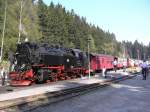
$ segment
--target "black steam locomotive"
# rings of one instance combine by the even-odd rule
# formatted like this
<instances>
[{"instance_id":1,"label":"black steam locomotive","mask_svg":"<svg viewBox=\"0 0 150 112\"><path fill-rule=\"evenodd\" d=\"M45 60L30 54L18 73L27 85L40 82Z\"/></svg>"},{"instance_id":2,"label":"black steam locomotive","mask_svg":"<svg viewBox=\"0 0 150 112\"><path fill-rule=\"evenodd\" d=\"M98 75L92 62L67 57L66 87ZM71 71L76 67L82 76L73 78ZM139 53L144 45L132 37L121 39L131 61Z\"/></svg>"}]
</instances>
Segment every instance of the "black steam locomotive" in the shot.
<instances>
[{"instance_id":1,"label":"black steam locomotive","mask_svg":"<svg viewBox=\"0 0 150 112\"><path fill-rule=\"evenodd\" d=\"M17 49L15 54L14 63L14 70L10 74L12 85L27 85L23 83L31 82L30 83L34 81L35 82L42 83L47 81L48 80L53 80L51 81L57 80L70 78L75 77L79 77L80 74L85 75L87 70L88 63L87 60L87 54L78 49L73 49L56 46L52 46L48 44L40 44L28 42L23 42L25 43L18 44Z\"/></svg>"}]
</instances>

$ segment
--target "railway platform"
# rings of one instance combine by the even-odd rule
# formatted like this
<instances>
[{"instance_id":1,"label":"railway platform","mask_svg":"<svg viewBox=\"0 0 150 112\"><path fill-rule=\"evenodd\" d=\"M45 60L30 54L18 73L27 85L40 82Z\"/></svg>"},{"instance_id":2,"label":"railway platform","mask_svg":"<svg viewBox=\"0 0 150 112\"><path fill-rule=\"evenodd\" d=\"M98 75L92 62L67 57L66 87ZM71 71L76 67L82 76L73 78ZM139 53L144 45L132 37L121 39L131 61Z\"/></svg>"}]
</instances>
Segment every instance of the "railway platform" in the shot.
<instances>
[{"instance_id":1,"label":"railway platform","mask_svg":"<svg viewBox=\"0 0 150 112\"><path fill-rule=\"evenodd\" d=\"M131 79L122 81L119 83L114 83L109 86L105 88L100 88L83 95L82 95L59 102L53 103L48 104L44 106L43 105L36 108L32 110L29 111L32 112L50 112L48 111L55 112L100 112L150 112L150 77L148 76L146 80L142 80L142 76L139 72L136 76Z\"/></svg>"},{"instance_id":2,"label":"railway platform","mask_svg":"<svg viewBox=\"0 0 150 112\"><path fill-rule=\"evenodd\" d=\"M116 72L108 72L106 78L102 77L102 75L100 74L96 74L95 76L91 76L90 79L88 76L86 77L76 79L61 81L49 83L46 84L34 85L26 87L14 87L6 86L0 87L0 109L8 105L13 105L15 100L21 99L26 102L29 102L32 98L50 93L57 92L58 90L58 92L69 89L74 88L75 88L79 87L96 83L104 83L108 81L110 81L115 78L123 78L125 76L132 75L128 72L124 72L121 70L120 70ZM48 96L43 96L46 97Z\"/></svg>"}]
</instances>

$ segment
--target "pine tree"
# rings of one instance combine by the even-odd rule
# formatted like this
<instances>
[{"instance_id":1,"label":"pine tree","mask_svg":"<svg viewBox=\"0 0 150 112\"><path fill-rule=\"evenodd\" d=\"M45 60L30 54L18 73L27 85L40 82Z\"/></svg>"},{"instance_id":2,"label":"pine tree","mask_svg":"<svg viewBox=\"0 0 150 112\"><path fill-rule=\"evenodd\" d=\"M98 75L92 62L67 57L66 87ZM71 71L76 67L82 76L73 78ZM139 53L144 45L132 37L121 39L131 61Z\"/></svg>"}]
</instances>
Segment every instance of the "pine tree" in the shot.
<instances>
[{"instance_id":1,"label":"pine tree","mask_svg":"<svg viewBox=\"0 0 150 112\"><path fill-rule=\"evenodd\" d=\"M5 31L4 48L4 53L6 58L8 54L9 49L14 51L16 47L17 42L19 33L19 28L20 10L21 0L7 0L7 6L8 4L7 13L6 26ZM38 18L36 12L36 7L32 2L32 0L27 0L25 1L23 0L22 14L21 35L21 39L23 42L26 37L30 39L28 40L33 40L35 41L40 38L40 34L38 24ZM2 5L1 9L0 9L0 13L1 13L1 11L4 12L4 5ZM4 14L1 14L0 15L0 22L2 18L3 19ZM0 3L0 5L3 4L4 4L5 0L1 0ZM0 31L2 27L0 23Z\"/></svg>"}]
</instances>

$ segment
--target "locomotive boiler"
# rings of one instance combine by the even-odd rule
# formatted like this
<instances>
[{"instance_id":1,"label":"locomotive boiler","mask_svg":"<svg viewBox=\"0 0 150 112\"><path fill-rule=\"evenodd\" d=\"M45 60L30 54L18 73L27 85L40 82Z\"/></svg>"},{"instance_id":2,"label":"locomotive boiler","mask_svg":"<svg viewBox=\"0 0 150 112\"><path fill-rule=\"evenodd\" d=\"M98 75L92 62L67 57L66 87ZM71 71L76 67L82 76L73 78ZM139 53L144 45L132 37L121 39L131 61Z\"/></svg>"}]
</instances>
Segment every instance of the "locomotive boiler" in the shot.
<instances>
[{"instance_id":1,"label":"locomotive boiler","mask_svg":"<svg viewBox=\"0 0 150 112\"><path fill-rule=\"evenodd\" d=\"M52 46L48 44L42 43L44 44L40 44L28 42L24 42L17 45L16 53L15 54L13 70L10 74L11 85L29 85L34 82L37 83L44 83L48 81L52 81L63 80L84 76L88 73L87 66L88 66L87 57L86 53L85 53L78 49L74 49L61 47L57 46Z\"/></svg>"}]
</instances>

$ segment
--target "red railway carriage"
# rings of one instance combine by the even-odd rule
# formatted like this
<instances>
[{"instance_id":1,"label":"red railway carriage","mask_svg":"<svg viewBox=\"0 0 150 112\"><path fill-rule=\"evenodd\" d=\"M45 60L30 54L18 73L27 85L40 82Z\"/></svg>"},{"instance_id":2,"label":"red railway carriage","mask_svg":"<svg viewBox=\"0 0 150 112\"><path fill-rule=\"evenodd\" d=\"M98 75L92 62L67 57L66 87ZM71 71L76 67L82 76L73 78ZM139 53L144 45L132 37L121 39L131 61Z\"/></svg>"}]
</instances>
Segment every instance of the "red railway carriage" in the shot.
<instances>
[{"instance_id":1,"label":"red railway carriage","mask_svg":"<svg viewBox=\"0 0 150 112\"><path fill-rule=\"evenodd\" d=\"M90 60L91 58L90 62L91 60L91 66L90 64L92 71L100 71L104 68L108 70L114 69L113 68L113 66L114 56L107 55L101 54L91 54Z\"/></svg>"}]
</instances>

